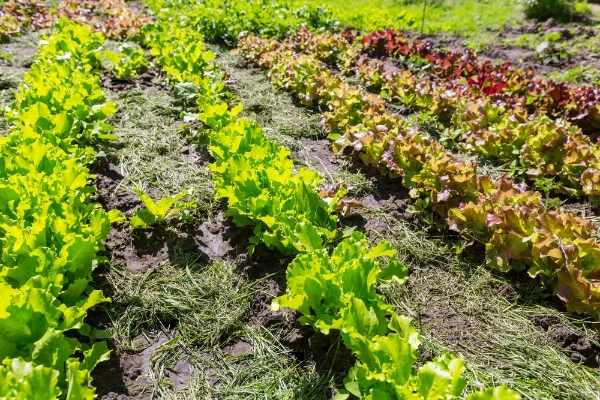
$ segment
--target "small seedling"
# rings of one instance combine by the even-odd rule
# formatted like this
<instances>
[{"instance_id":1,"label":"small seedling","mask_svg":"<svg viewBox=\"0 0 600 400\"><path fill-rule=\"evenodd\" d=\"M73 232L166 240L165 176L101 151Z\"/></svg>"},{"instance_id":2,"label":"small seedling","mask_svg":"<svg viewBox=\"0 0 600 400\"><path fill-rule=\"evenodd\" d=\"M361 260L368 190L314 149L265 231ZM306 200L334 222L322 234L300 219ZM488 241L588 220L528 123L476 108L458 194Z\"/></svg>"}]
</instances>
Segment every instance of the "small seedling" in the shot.
<instances>
[{"instance_id":1,"label":"small seedling","mask_svg":"<svg viewBox=\"0 0 600 400\"><path fill-rule=\"evenodd\" d=\"M194 193L192 189L187 190L175 195L166 197L156 202L149 197L144 191L134 186L133 190L139 197L146 208L136 211L130 220L130 227L132 230L138 228L145 229L150 225L163 223L168 219L178 213L185 218L186 212L197 207L195 201L186 202L180 201L183 197L190 196Z\"/></svg>"},{"instance_id":2,"label":"small seedling","mask_svg":"<svg viewBox=\"0 0 600 400\"><path fill-rule=\"evenodd\" d=\"M558 207L562 204L561 200L557 198L550 198L550 192L553 190L562 188L562 183L554 180L554 178L548 177L539 177L534 182L534 186L539 190L544 193L545 198L545 202L544 202L546 210Z\"/></svg>"},{"instance_id":3,"label":"small seedling","mask_svg":"<svg viewBox=\"0 0 600 400\"><path fill-rule=\"evenodd\" d=\"M557 65L565 61L569 62L572 56L564 47L559 47L556 42L561 39L561 35L558 33L552 33L545 36L545 40L538 45L533 55L545 65Z\"/></svg>"},{"instance_id":4,"label":"small seedling","mask_svg":"<svg viewBox=\"0 0 600 400\"><path fill-rule=\"evenodd\" d=\"M119 53L111 51L103 51L103 57L110 63L109 70L114 73L117 78L128 81L137 78L139 72L149 68L149 62L144 58L144 50L131 43L125 43L118 47Z\"/></svg>"}]
</instances>

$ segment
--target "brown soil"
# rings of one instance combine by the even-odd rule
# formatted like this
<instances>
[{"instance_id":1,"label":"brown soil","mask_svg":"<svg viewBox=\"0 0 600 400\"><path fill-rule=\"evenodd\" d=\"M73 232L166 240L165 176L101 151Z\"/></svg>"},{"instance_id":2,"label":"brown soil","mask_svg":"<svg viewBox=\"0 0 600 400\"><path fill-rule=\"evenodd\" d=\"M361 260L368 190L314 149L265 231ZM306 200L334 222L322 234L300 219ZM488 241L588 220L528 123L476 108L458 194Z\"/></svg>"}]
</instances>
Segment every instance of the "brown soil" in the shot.
<instances>
[{"instance_id":1,"label":"brown soil","mask_svg":"<svg viewBox=\"0 0 600 400\"><path fill-rule=\"evenodd\" d=\"M108 89L116 92L137 89L153 92L158 91L165 91L171 93L174 91L172 87L168 82L166 75L162 70L158 64L154 64L153 66L140 73L135 79L129 81L117 78L113 73L107 70L103 71L100 77L103 86Z\"/></svg>"},{"instance_id":2,"label":"brown soil","mask_svg":"<svg viewBox=\"0 0 600 400\"><path fill-rule=\"evenodd\" d=\"M97 398L107 400L125 399L136 400L152 399L150 382L142 376L146 371L151 354L144 354L146 350L138 354L134 353L122 352L116 348L113 342L109 340L109 346L111 350L111 356L109 360L98 365L94 370L92 374L93 380L93 384L96 388Z\"/></svg>"},{"instance_id":3,"label":"brown soil","mask_svg":"<svg viewBox=\"0 0 600 400\"><path fill-rule=\"evenodd\" d=\"M327 139L318 139L320 140L302 138L299 141L301 149L292 153L292 158L298 160L308 159L312 163L312 167L316 170L324 174L328 174L334 172L339 172L341 169L341 160L335 157L330 148L331 142Z\"/></svg>"},{"instance_id":4,"label":"brown soil","mask_svg":"<svg viewBox=\"0 0 600 400\"><path fill-rule=\"evenodd\" d=\"M600 347L591 341L581 333L560 324L560 320L553 316L545 316L541 315L532 317L534 324L548 333L551 340L569 353L569 358L575 363L581 363L591 368L600 369ZM598 342L600 337L597 337L593 339Z\"/></svg>"}]
</instances>

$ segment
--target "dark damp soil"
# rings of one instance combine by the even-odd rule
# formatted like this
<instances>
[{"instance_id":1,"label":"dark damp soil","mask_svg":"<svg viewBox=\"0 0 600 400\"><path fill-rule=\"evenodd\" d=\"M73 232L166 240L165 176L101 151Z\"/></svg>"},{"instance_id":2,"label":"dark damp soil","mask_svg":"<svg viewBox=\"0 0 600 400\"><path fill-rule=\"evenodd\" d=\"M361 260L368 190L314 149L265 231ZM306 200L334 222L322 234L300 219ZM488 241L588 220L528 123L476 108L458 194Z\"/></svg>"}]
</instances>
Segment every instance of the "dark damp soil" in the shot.
<instances>
[{"instance_id":1,"label":"dark damp soil","mask_svg":"<svg viewBox=\"0 0 600 400\"><path fill-rule=\"evenodd\" d=\"M128 91L133 89L137 89L151 92L160 91L165 91L171 93L175 92L173 88L168 82L166 75L162 70L158 64L154 63L152 66L144 71L140 72L136 78L132 80L124 80L117 77L111 72L104 69L100 77L103 87L116 92L123 91Z\"/></svg>"},{"instance_id":2,"label":"dark damp soil","mask_svg":"<svg viewBox=\"0 0 600 400\"><path fill-rule=\"evenodd\" d=\"M123 352L116 348L113 342L109 340L109 347L111 351L111 356L109 360L98 365L94 370L92 374L93 380L93 385L97 388L96 393L98 399L111 400L122 399L141 400L152 399L152 393L150 383L143 375L147 368L151 354L144 354L144 351L138 354L134 353Z\"/></svg>"},{"instance_id":3,"label":"dark damp soil","mask_svg":"<svg viewBox=\"0 0 600 400\"><path fill-rule=\"evenodd\" d=\"M532 318L532 322L539 328L548 333L551 340L558 346L567 352L571 361L578 364L582 364L588 367L598 369L600 368L600 347L594 343L585 335L578 331L569 327L560 324L560 320L556 316L548 315L537 315ZM600 339L600 335L591 338L597 343Z\"/></svg>"},{"instance_id":4,"label":"dark damp soil","mask_svg":"<svg viewBox=\"0 0 600 400\"><path fill-rule=\"evenodd\" d=\"M306 159L310 164L311 168L325 174L340 171L342 166L342 161L334 155L330 148L331 142L327 139L311 139L303 138L298 141L300 148L292 152L292 158L298 160Z\"/></svg>"},{"instance_id":5,"label":"dark damp soil","mask_svg":"<svg viewBox=\"0 0 600 400\"><path fill-rule=\"evenodd\" d=\"M235 228L228 220L224 220L222 211L217 210L215 217L204 221L201 225L185 224L178 224L174 226L151 226L143 230L131 231L127 223L121 222L113 225L105 244L107 254L112 263L119 264L127 268L129 272L136 274L145 272L152 267L168 260L176 249L197 253L206 260L213 259L225 259L232 262L245 251L243 244L246 239L251 236L251 230ZM106 160L93 171L96 176L95 184L97 191L95 200L107 210L119 209L126 217L130 217L137 210L142 209L143 205L135 193L130 190L122 190L120 183L124 178L116 165ZM158 191L150 189L146 191L151 197L156 197Z\"/></svg>"}]
</instances>

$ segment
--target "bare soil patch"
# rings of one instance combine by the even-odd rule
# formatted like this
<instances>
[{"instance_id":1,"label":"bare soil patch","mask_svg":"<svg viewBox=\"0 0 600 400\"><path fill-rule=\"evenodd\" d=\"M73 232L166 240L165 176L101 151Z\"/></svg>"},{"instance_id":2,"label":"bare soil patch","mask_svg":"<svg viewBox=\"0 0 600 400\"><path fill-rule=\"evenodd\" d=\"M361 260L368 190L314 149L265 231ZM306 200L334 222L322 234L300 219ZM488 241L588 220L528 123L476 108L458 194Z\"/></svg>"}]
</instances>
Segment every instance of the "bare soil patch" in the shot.
<instances>
[{"instance_id":1,"label":"bare soil patch","mask_svg":"<svg viewBox=\"0 0 600 400\"><path fill-rule=\"evenodd\" d=\"M120 79L111 72L105 69L100 77L103 86L108 89L116 92L137 89L153 92L160 91L164 91L170 93L174 93L173 87L168 82L166 75L157 64L153 64L151 67L142 72L133 80L126 80Z\"/></svg>"}]
</instances>

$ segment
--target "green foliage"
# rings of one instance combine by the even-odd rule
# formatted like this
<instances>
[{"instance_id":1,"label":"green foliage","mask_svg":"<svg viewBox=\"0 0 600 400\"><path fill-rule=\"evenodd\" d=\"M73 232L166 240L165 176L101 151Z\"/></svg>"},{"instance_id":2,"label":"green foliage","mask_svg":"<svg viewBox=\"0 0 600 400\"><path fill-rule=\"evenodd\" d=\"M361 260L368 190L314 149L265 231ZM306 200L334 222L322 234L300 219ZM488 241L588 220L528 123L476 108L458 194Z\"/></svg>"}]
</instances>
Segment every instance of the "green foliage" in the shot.
<instances>
[{"instance_id":1,"label":"green foliage","mask_svg":"<svg viewBox=\"0 0 600 400\"><path fill-rule=\"evenodd\" d=\"M535 187L539 190L544 193L545 197L545 206L547 210L554 208L562 203L559 199L550 199L550 193L554 190L559 189L563 186L560 182L555 181L555 179L550 177L538 177L534 182Z\"/></svg>"},{"instance_id":2,"label":"green foliage","mask_svg":"<svg viewBox=\"0 0 600 400\"><path fill-rule=\"evenodd\" d=\"M186 212L197 207L194 201L187 202L179 201L184 197L193 195L193 190L189 189L178 194L166 197L156 202L140 189L134 186L133 190L139 197L146 208L136 211L130 220L130 225L131 229L135 229L139 228L144 229L150 225L163 223L172 216L181 213L185 216Z\"/></svg>"},{"instance_id":3,"label":"green foliage","mask_svg":"<svg viewBox=\"0 0 600 400\"><path fill-rule=\"evenodd\" d=\"M8 15L0 15L0 43L8 41L10 37L18 35L20 29L22 24L18 19L12 16Z\"/></svg>"},{"instance_id":4,"label":"green foliage","mask_svg":"<svg viewBox=\"0 0 600 400\"><path fill-rule=\"evenodd\" d=\"M571 2L567 0L523 0L523 5L526 17L543 21L552 18L560 22L567 22L572 18L573 10Z\"/></svg>"},{"instance_id":5,"label":"green foliage","mask_svg":"<svg viewBox=\"0 0 600 400\"><path fill-rule=\"evenodd\" d=\"M193 1L153 0L148 2L155 14L158 20L174 20L173 13L167 14L172 8L177 8L179 17L184 23L197 29L209 40L223 41L233 46L241 32L253 33L265 37L281 37L295 32L304 25L313 32L338 30L348 26L368 31L394 27L398 29L420 29L423 16L423 5L421 1L390 0L371 1L363 0L344 1L340 0L327 1L321 0L280 0L274 1L252 0L209 0ZM463 34L474 34L489 28L499 29L514 19L518 11L518 0L510 0L499 2L483 2L476 0L460 0L448 5L443 2L430 2L426 10L425 21L425 33L436 33L444 31Z\"/></svg>"},{"instance_id":6,"label":"green foliage","mask_svg":"<svg viewBox=\"0 0 600 400\"><path fill-rule=\"evenodd\" d=\"M579 65L564 71L556 71L549 75L549 78L559 82L565 82L573 84L589 84L595 86L600 86L600 70L596 68L584 65Z\"/></svg>"},{"instance_id":7,"label":"green foliage","mask_svg":"<svg viewBox=\"0 0 600 400\"><path fill-rule=\"evenodd\" d=\"M268 246L289 254L321 248L324 240L332 240L336 235L336 219L330 215L330 209L336 206L336 198L328 202L319 198L315 188L322 182L316 172L302 169L296 172L287 150L268 141L259 126L247 120L236 118L242 107L230 109L221 99L224 93L221 72L208 63L215 56L206 50L201 35L195 32L173 28L168 22L145 28L145 40L179 92L189 98L196 98L200 111L199 119L213 130L209 148L216 161L209 168L215 173L215 194L217 198L227 198L229 206L226 216L231 216L238 226L254 225L254 236L250 239L252 251L261 240Z\"/></svg>"},{"instance_id":8,"label":"green foliage","mask_svg":"<svg viewBox=\"0 0 600 400\"><path fill-rule=\"evenodd\" d=\"M6 60L7 61L11 61L13 58L14 57L10 55L0 51L0 59Z\"/></svg>"},{"instance_id":9,"label":"green foliage","mask_svg":"<svg viewBox=\"0 0 600 400\"><path fill-rule=\"evenodd\" d=\"M294 309L301 313L300 322L311 325L318 331L328 335L332 329L339 330L345 345L357 356L357 362L344 381L346 389L339 392L335 399L345 399L351 394L360 399L453 399L461 397L466 381L460 376L464 371L464 360L445 353L414 370L413 366L420 356L419 351L420 337L410 318L396 315L393 308L374 290L378 284L384 282L405 283L408 275L406 267L393 258L396 253L388 242L383 241L371 249L364 235L357 232L340 243L330 255L323 249L299 255L287 269L287 293L273 301L273 310L286 307ZM473 399L520 399L519 395L505 388L498 392L494 388L466 397ZM388 263L382 263L381 257L389 258Z\"/></svg>"},{"instance_id":10,"label":"green foliage","mask_svg":"<svg viewBox=\"0 0 600 400\"><path fill-rule=\"evenodd\" d=\"M23 83L16 95L16 101L6 109L5 117L24 132L41 134L47 130L53 131L54 135L61 139L73 139L82 144L89 143L92 138L109 139L115 137L109 133L114 128L103 121L116 111L115 105L106 100L98 78L90 72L99 69L101 65L100 51L103 44L102 35L92 34L90 30L61 19L57 24L57 33L51 38L42 36L39 52L29 72L24 76ZM69 146L68 142L56 143L65 149Z\"/></svg>"},{"instance_id":11,"label":"green foliage","mask_svg":"<svg viewBox=\"0 0 600 400\"><path fill-rule=\"evenodd\" d=\"M61 20L57 24L54 36L43 38L32 69L24 77L22 86L6 115L16 126L8 136L0 138L0 291L2 295L0 302L0 397L53 399L59 396L75 399L94 399L94 389L90 388L91 372L97 363L108 358L109 351L105 342L93 342L99 338L106 337L106 333L93 329L84 322L87 311L99 304L110 300L88 286L92 279L92 270L102 259L97 254L109 232L112 216L90 202L91 189L86 185L91 176L85 165L95 159L93 148L78 146L89 144L92 139L105 137L112 128L103 121L114 112L114 106L106 100L97 77L90 72L99 66L99 50L103 43L102 37L91 33L89 29Z\"/></svg>"},{"instance_id":12,"label":"green foliage","mask_svg":"<svg viewBox=\"0 0 600 400\"><path fill-rule=\"evenodd\" d=\"M132 43L124 43L119 46L118 53L111 51L104 51L102 55L109 63L109 70L114 73L117 78L124 80L132 80L136 78L139 72L144 70L149 66L149 62L144 57L144 52L142 48L137 47Z\"/></svg>"},{"instance_id":13,"label":"green foliage","mask_svg":"<svg viewBox=\"0 0 600 400\"><path fill-rule=\"evenodd\" d=\"M186 93L194 94L189 99L204 93L217 94L223 94L225 86L222 81L222 73L216 69L210 63L215 57L213 53L207 50L203 42L203 36L195 32L184 32L174 28L172 23L165 23L146 25L142 31L144 43L150 47L150 55L156 59L167 74L171 83L179 86L180 90L185 88Z\"/></svg>"},{"instance_id":14,"label":"green foliage","mask_svg":"<svg viewBox=\"0 0 600 400\"><path fill-rule=\"evenodd\" d=\"M283 35L294 32L304 25L314 30L324 29L331 30L338 26L326 4L314 4L310 2L295 0L280 0L274 1L252 0L245 1L231 0L213 0L173 2L169 0L153 0L148 2L151 7L157 15L157 19L165 21L173 20L173 15L168 14L173 7L178 8L178 15L190 26L197 27L202 34L208 38L225 42L229 44L235 44L240 33L246 31L270 37Z\"/></svg>"},{"instance_id":15,"label":"green foliage","mask_svg":"<svg viewBox=\"0 0 600 400\"><path fill-rule=\"evenodd\" d=\"M563 62L569 62L572 56L565 46L556 45L556 42L561 39L561 35L558 33L551 33L545 36L545 40L535 47L534 56L545 65L552 64L560 64Z\"/></svg>"},{"instance_id":16,"label":"green foliage","mask_svg":"<svg viewBox=\"0 0 600 400\"><path fill-rule=\"evenodd\" d=\"M41 60L53 60L59 64L70 64L71 67L80 67L88 71L97 70L101 69L101 50L104 43L104 39L102 35L84 27L70 22L65 18L60 18L55 25L55 31L51 37L41 36L40 48L36 57Z\"/></svg>"},{"instance_id":17,"label":"green foliage","mask_svg":"<svg viewBox=\"0 0 600 400\"><path fill-rule=\"evenodd\" d=\"M327 202L319 198L316 189L321 180L316 172L303 168L295 172L293 162L289 158L289 151L267 140L259 126L243 118L224 126L222 113L227 113L227 105L208 105L203 108L200 119L215 130L211 137L210 150L216 162L209 167L215 174L215 190L216 198L228 198L228 210L225 215L233 217L233 221L239 226L255 225L251 250L260 240L270 247L274 247L285 253L303 252L322 248L324 240L332 240L336 234L336 219L330 215L332 205L336 205L338 201Z\"/></svg>"},{"instance_id":18,"label":"green foliage","mask_svg":"<svg viewBox=\"0 0 600 400\"><path fill-rule=\"evenodd\" d=\"M586 313L600 319L600 291L595 283L600 257L600 245L593 238L594 227L590 221L564 211L548 211L554 203L549 200L544 204L540 193L531 191L504 176L494 182L489 175L478 176L477 164L455 158L437 142L412 129L404 118L386 112L386 101L335 75L321 63L322 55L295 53L298 35L283 43L247 36L240 38L240 50L248 59L271 69L270 76L276 85L291 91L306 105L318 105L324 109L321 125L333 141L333 151L339 154L349 147L358 153L364 163L377 167L385 174L400 177L410 196L417 199L416 209L430 207L447 221L449 228L462 234L467 241L485 244L487 265L501 271L522 270L550 285L571 311ZM354 66L366 86L380 88L387 98L411 97L410 105L418 110L426 110L433 115L453 115L442 120L465 132L461 138L468 148L487 157L508 161L532 179L542 176L551 177L562 192L573 195L584 193L594 200L600 199L600 149L576 126L564 119L553 119L543 108L530 115L519 99L516 104L494 104L491 99L496 96L513 101L508 95L511 89L519 93L527 86L528 102L531 106L544 97L543 92L557 87L552 83L528 80L504 70L506 82L498 82L486 71L480 76L490 84L478 86L474 80L462 87L453 83L451 95L446 95L447 89L437 81L422 79L408 71L386 72L381 63L362 57ZM459 65L445 62L434 68L438 74L458 74ZM556 98L547 96L542 103L545 107L556 107ZM377 42L390 31L371 35L367 40ZM476 89L461 100L457 93L469 93L472 87ZM480 100L482 90L488 96ZM472 76L473 67L466 70ZM386 46L396 43L383 41Z\"/></svg>"}]
</instances>

